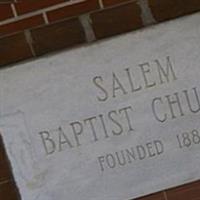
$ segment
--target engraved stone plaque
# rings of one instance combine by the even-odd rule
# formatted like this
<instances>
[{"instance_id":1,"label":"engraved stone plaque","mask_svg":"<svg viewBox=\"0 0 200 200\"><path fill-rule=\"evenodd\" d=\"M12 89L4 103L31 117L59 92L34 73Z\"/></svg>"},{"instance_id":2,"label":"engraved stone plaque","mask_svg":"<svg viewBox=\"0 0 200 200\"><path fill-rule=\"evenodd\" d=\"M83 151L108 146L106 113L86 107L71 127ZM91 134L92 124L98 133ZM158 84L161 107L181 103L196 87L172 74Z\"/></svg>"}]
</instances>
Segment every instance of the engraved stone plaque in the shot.
<instances>
[{"instance_id":1,"label":"engraved stone plaque","mask_svg":"<svg viewBox=\"0 0 200 200\"><path fill-rule=\"evenodd\" d=\"M127 200L200 179L200 45L200 15L196 14L187 17L90 45L46 57L16 66L0 70L0 130L11 164L15 180L23 200Z\"/></svg>"}]
</instances>

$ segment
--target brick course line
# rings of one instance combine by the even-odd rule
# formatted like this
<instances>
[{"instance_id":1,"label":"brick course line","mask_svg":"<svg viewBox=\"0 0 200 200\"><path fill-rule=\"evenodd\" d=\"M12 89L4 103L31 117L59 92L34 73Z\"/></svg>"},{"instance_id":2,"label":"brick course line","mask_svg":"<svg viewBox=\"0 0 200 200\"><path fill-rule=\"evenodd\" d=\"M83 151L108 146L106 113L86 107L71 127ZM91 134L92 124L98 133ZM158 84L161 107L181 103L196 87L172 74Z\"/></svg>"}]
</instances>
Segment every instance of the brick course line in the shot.
<instances>
[{"instance_id":1,"label":"brick course line","mask_svg":"<svg viewBox=\"0 0 200 200\"><path fill-rule=\"evenodd\" d=\"M14 17L17 17L18 16L17 13L16 9L14 5L15 4L11 4L11 7Z\"/></svg>"},{"instance_id":2,"label":"brick course line","mask_svg":"<svg viewBox=\"0 0 200 200\"><path fill-rule=\"evenodd\" d=\"M163 191L164 197L165 200L169 200L168 199L166 191Z\"/></svg>"},{"instance_id":3,"label":"brick course line","mask_svg":"<svg viewBox=\"0 0 200 200\"><path fill-rule=\"evenodd\" d=\"M0 185L2 185L10 182L12 180L7 180L0 182Z\"/></svg>"},{"instance_id":4,"label":"brick course line","mask_svg":"<svg viewBox=\"0 0 200 200\"><path fill-rule=\"evenodd\" d=\"M101 7L103 10L104 6L103 1L101 0L99 0L100 9Z\"/></svg>"},{"instance_id":5,"label":"brick course line","mask_svg":"<svg viewBox=\"0 0 200 200\"><path fill-rule=\"evenodd\" d=\"M33 40L31 35L30 30L25 30L24 32L26 40L30 48L31 52L34 57L36 57L36 54L32 44L33 44Z\"/></svg>"},{"instance_id":6,"label":"brick course line","mask_svg":"<svg viewBox=\"0 0 200 200\"><path fill-rule=\"evenodd\" d=\"M60 8L61 8L68 5L72 5L76 3L84 2L86 0L72 0L74 1L69 1L53 6L43 9L37 11L33 11L33 12L18 16L14 18L8 19L1 22L0 21L0 26L3 25L18 21L19 20L20 20L31 17L36 15L41 14L45 12L54 10Z\"/></svg>"},{"instance_id":7,"label":"brick course line","mask_svg":"<svg viewBox=\"0 0 200 200\"><path fill-rule=\"evenodd\" d=\"M4 107L3 108L4 97L4 93L5 89L3 88L5 88L4 84L1 85L0 94L0 100L1 98L0 105L0 118L1 118L3 114L2 115L3 111ZM4 80L5 77L3 76L6 76L2 74L4 73L0 73L0 79L3 80ZM2 144L1 141L2 133L0 129L0 146ZM1 170L3 168L1 167L0 167Z\"/></svg>"},{"instance_id":8,"label":"brick course line","mask_svg":"<svg viewBox=\"0 0 200 200\"><path fill-rule=\"evenodd\" d=\"M44 17L45 24L49 24L49 21L46 13L44 11L43 15L43 19Z\"/></svg>"},{"instance_id":9,"label":"brick course line","mask_svg":"<svg viewBox=\"0 0 200 200\"><path fill-rule=\"evenodd\" d=\"M81 23L85 33L87 43L88 42L92 42L96 40L96 37L93 29L91 25L92 22L89 14L86 14L79 16L79 19Z\"/></svg>"},{"instance_id":10,"label":"brick course line","mask_svg":"<svg viewBox=\"0 0 200 200\"><path fill-rule=\"evenodd\" d=\"M157 22L153 16L152 12L149 6L148 0L138 0L138 2L137 2L141 9L141 17L143 21L143 23L145 26L157 23Z\"/></svg>"}]
</instances>

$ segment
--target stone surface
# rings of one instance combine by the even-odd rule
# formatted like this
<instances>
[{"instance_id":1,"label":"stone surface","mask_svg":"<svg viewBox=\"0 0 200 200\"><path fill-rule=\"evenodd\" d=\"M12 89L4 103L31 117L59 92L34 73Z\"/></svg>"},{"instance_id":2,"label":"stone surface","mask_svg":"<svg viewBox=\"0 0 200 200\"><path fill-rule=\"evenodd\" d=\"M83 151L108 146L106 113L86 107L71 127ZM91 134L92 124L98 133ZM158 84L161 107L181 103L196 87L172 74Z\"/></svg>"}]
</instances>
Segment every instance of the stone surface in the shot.
<instances>
[{"instance_id":1,"label":"stone surface","mask_svg":"<svg viewBox=\"0 0 200 200\"><path fill-rule=\"evenodd\" d=\"M76 199L87 200L118 200L135 198L171 187L194 181L200 179L200 127L199 123L200 103L199 37L200 27L199 23L200 17L198 14L133 33L96 44L27 63L0 71L0 110L0 128L11 164L16 182L23 200L72 200ZM173 196L173 192L167 194ZM158 195L158 199L163 197Z\"/></svg>"}]
</instances>

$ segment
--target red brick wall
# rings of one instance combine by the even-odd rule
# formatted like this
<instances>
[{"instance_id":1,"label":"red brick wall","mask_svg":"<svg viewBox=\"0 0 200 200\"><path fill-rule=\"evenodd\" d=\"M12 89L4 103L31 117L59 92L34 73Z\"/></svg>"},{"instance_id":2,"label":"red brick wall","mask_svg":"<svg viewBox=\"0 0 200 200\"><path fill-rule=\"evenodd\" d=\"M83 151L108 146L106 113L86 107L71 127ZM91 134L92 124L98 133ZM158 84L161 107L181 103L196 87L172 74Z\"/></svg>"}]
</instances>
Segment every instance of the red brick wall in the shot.
<instances>
[{"instance_id":1,"label":"red brick wall","mask_svg":"<svg viewBox=\"0 0 200 200\"><path fill-rule=\"evenodd\" d=\"M0 66L4 66L8 64L33 57L39 56L49 52L78 45L114 35L137 29L152 24L194 12L200 9L200 0L12 0L0 0Z\"/></svg>"},{"instance_id":2,"label":"red brick wall","mask_svg":"<svg viewBox=\"0 0 200 200\"><path fill-rule=\"evenodd\" d=\"M200 10L200 0L0 0L0 68L24 60L31 58L35 58L50 52L56 51L67 48L104 38L130 31L188 14L195 12ZM19 195L14 183L10 170L8 161L6 157L2 142L0 142L0 199L5 200L19 200ZM200 200L200 183L196 182L188 185L165 191L140 199L141 200Z\"/></svg>"}]
</instances>

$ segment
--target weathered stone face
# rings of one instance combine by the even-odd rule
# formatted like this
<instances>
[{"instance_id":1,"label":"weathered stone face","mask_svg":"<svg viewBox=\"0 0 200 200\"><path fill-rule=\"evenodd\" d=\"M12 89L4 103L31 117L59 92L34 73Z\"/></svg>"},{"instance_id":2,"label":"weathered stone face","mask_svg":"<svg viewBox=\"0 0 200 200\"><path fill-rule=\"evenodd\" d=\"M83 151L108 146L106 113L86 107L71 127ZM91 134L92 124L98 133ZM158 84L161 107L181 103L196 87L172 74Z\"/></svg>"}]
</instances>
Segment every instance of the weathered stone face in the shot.
<instances>
[{"instance_id":1,"label":"weathered stone face","mask_svg":"<svg viewBox=\"0 0 200 200\"><path fill-rule=\"evenodd\" d=\"M188 182L200 179L200 153L200 128L199 124L200 104L199 36L200 28L199 22L200 16L197 14L138 32L129 34L96 44L27 63L0 71L0 128L11 164L16 182L23 200L72 200L76 199L87 200L115 200L130 199Z\"/></svg>"}]
</instances>

